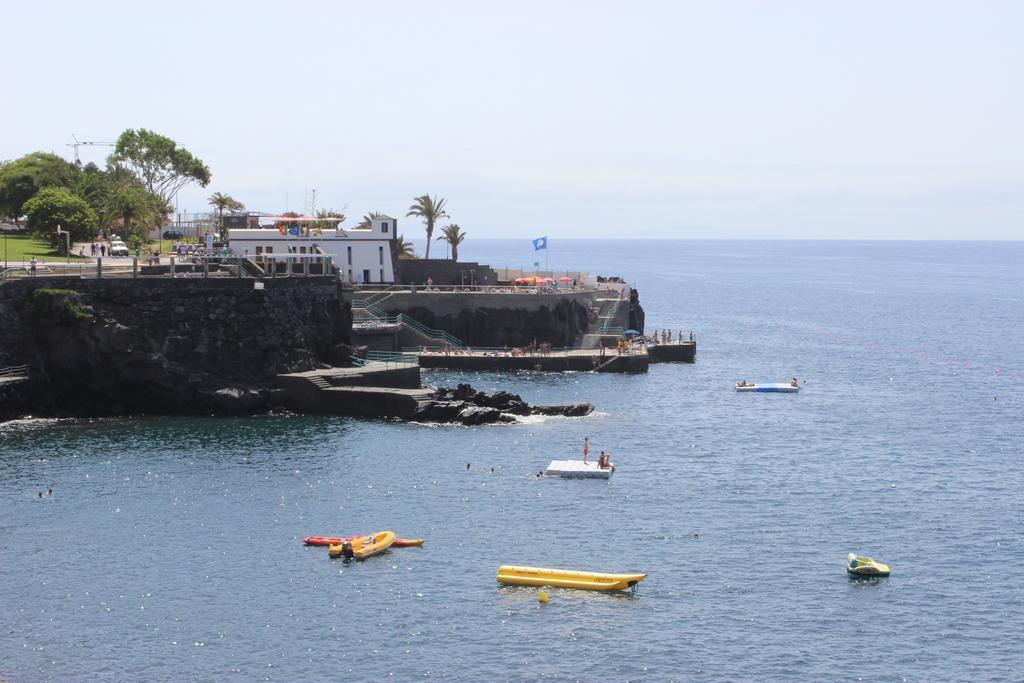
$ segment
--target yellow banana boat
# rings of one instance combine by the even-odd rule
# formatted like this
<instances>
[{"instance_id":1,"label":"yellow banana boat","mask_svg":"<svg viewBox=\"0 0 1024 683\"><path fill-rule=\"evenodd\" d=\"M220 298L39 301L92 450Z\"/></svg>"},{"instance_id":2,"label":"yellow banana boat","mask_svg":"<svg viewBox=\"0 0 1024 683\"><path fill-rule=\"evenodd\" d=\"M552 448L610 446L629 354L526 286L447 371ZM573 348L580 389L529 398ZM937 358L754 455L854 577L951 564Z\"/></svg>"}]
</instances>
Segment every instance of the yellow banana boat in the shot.
<instances>
[{"instance_id":1,"label":"yellow banana boat","mask_svg":"<svg viewBox=\"0 0 1024 683\"><path fill-rule=\"evenodd\" d=\"M328 553L331 558L342 556L348 559L365 559L382 553L390 548L396 539L393 531L383 531L369 536L352 538L341 543L328 545Z\"/></svg>"},{"instance_id":2,"label":"yellow banana boat","mask_svg":"<svg viewBox=\"0 0 1024 683\"><path fill-rule=\"evenodd\" d=\"M890 565L875 561L868 557L858 556L853 553L849 553L847 569L849 574L853 576L889 576L890 572Z\"/></svg>"},{"instance_id":3,"label":"yellow banana boat","mask_svg":"<svg viewBox=\"0 0 1024 683\"><path fill-rule=\"evenodd\" d=\"M498 570L497 581L501 584L535 586L550 586L574 589L606 591L613 590L624 590L633 588L647 576L643 573L627 574L617 574L510 565L501 565Z\"/></svg>"}]
</instances>

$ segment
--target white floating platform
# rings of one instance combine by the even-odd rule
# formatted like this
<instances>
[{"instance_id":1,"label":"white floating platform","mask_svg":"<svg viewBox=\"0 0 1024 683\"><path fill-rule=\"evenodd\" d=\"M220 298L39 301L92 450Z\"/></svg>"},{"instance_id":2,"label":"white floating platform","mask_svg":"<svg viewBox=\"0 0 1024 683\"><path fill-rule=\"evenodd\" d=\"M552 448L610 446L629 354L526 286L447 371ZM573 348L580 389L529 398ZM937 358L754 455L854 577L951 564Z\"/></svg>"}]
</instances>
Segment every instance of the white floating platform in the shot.
<instances>
[{"instance_id":1,"label":"white floating platform","mask_svg":"<svg viewBox=\"0 0 1024 683\"><path fill-rule=\"evenodd\" d=\"M548 476L559 476L565 478L596 478L609 479L615 468L613 464L610 469L603 469L598 466L597 462L589 462L585 463L581 460L554 460L549 465L545 473Z\"/></svg>"},{"instance_id":2,"label":"white floating platform","mask_svg":"<svg viewBox=\"0 0 1024 683\"><path fill-rule=\"evenodd\" d=\"M736 392L742 392L773 393L796 393L800 390L798 386L793 386L788 383L775 383L771 384L749 384L745 386L736 385Z\"/></svg>"}]
</instances>

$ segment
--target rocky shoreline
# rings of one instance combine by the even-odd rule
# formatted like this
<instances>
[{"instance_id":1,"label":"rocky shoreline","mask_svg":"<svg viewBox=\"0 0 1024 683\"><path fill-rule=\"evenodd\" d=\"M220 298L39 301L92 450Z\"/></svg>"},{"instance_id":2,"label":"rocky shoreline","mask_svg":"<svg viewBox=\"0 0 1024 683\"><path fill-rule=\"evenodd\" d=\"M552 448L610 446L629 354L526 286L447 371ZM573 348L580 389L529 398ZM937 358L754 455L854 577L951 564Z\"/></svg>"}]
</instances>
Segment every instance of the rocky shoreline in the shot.
<instances>
[{"instance_id":1,"label":"rocky shoreline","mask_svg":"<svg viewBox=\"0 0 1024 683\"><path fill-rule=\"evenodd\" d=\"M453 388L437 388L406 421L425 423L456 424L471 426L500 423L512 423L525 416L540 415L573 417L586 416L594 410L591 403L560 405L530 405L518 395L503 391L488 394L477 390L468 384L460 384ZM280 390L261 388L227 388L213 393L217 400L204 404L205 411L134 411L127 409L112 411L96 410L94 405L77 412L66 407L60 410L39 412L26 405L0 413L0 423L30 416L81 418L112 417L130 415L200 415L220 417L236 417L266 414L284 410L299 414L304 414L283 405Z\"/></svg>"},{"instance_id":2,"label":"rocky shoreline","mask_svg":"<svg viewBox=\"0 0 1024 683\"><path fill-rule=\"evenodd\" d=\"M492 394L478 391L468 384L460 384L454 389L439 388L435 391L432 399L423 403L411 420L418 422L447 423L460 423L464 425L474 425L515 422L520 417L532 415L547 415L573 417L589 415L593 410L592 404L588 403L548 406L530 406L518 395L503 391L499 391Z\"/></svg>"}]
</instances>

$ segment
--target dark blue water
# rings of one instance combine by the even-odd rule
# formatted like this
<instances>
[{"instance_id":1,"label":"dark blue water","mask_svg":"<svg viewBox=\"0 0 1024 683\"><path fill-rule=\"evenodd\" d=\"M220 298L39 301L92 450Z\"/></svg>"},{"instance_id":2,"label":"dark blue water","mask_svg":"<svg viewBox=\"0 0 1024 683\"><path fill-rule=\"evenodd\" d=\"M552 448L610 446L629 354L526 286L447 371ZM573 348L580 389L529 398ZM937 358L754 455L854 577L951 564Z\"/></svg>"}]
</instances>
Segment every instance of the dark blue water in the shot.
<instances>
[{"instance_id":1,"label":"dark blue water","mask_svg":"<svg viewBox=\"0 0 1024 683\"><path fill-rule=\"evenodd\" d=\"M587 242L552 243L553 266L624 276L638 284L650 328L695 329L700 345L696 365L655 365L647 375L425 375L433 383L515 391L531 402L592 401L599 412L584 419L548 419L475 429L308 417L30 421L0 426L0 674L11 680L656 680L1009 680L1024 672L1024 463L1024 244L1012 243ZM635 596L552 590L550 604L539 606L535 589L500 588L493 577L502 562L650 574ZM427 538L427 544L354 564L329 560L324 549L302 547L302 535L383 530ZM576 454L585 434L620 465L610 482L539 480L529 477L553 458ZM464 245L467 258L518 266L530 243L478 241ZM892 564L890 579L849 581L843 565L852 550ZM736 395L733 381L784 381L795 374L806 386L799 395ZM55 494L40 501L35 494L51 485Z\"/></svg>"}]
</instances>

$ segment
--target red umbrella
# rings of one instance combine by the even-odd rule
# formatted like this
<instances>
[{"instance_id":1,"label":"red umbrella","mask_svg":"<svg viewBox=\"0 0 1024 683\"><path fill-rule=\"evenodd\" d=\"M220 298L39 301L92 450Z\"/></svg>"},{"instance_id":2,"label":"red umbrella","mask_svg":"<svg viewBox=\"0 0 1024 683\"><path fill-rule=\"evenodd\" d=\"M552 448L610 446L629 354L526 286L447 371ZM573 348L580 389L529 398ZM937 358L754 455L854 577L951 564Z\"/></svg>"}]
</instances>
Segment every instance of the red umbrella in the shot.
<instances>
[{"instance_id":1,"label":"red umbrella","mask_svg":"<svg viewBox=\"0 0 1024 683\"><path fill-rule=\"evenodd\" d=\"M560 282L564 282L569 283L567 282L572 282L573 279L569 277L565 276L558 278L559 283Z\"/></svg>"}]
</instances>

